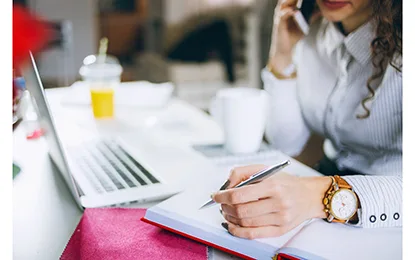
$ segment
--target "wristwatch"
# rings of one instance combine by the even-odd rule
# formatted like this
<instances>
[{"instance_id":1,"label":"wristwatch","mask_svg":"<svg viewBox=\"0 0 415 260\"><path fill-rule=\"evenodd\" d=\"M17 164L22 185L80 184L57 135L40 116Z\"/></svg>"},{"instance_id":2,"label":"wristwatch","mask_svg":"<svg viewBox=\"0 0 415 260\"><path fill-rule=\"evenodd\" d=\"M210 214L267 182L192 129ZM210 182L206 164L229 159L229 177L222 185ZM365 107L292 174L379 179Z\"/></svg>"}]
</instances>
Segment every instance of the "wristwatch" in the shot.
<instances>
[{"instance_id":1,"label":"wristwatch","mask_svg":"<svg viewBox=\"0 0 415 260\"><path fill-rule=\"evenodd\" d=\"M359 205L358 198L350 185L343 179L340 176L336 175L334 177L330 176L332 179L332 183L325 195L323 202L327 216L326 220L329 222L346 223L355 215L358 209Z\"/></svg>"}]
</instances>

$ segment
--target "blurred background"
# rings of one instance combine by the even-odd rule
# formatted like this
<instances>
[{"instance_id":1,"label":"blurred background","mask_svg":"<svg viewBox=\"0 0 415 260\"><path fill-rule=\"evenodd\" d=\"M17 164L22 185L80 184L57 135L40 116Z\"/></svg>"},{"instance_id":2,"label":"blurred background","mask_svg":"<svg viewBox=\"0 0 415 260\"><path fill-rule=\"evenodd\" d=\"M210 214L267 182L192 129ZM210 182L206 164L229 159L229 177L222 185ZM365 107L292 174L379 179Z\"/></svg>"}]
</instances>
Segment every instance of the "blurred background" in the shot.
<instances>
[{"instance_id":1,"label":"blurred background","mask_svg":"<svg viewBox=\"0 0 415 260\"><path fill-rule=\"evenodd\" d=\"M219 88L237 86L247 86L261 88L260 70L266 65L269 47L273 13L277 0L116 0L15 0L12 2L22 4L55 26L59 36L51 42L46 50L37 57L40 73L46 88L69 86L80 79L79 70L85 57L98 52L99 40L103 37L108 37L108 53L118 58L123 68L122 81L132 81L145 80L156 83L171 81L175 86L175 95L206 111L210 100Z\"/></svg>"}]
</instances>

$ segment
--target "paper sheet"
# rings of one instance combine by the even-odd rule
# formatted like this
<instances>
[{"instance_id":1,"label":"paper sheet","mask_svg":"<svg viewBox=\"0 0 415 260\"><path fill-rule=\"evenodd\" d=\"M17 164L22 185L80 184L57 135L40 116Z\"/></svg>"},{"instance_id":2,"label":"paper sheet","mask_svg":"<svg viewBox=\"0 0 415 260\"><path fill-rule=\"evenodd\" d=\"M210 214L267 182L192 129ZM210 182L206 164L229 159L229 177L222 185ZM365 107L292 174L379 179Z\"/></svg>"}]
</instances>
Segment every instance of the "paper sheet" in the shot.
<instances>
[{"instance_id":1,"label":"paper sheet","mask_svg":"<svg viewBox=\"0 0 415 260\"><path fill-rule=\"evenodd\" d=\"M347 226L343 224L329 223L322 220L318 220L307 226L289 242L284 250L288 253L296 252L300 252L307 258L313 259L307 256L313 254L321 257L325 259L346 260L355 259L374 259L379 260L402 259L402 228L362 228Z\"/></svg>"}]
</instances>

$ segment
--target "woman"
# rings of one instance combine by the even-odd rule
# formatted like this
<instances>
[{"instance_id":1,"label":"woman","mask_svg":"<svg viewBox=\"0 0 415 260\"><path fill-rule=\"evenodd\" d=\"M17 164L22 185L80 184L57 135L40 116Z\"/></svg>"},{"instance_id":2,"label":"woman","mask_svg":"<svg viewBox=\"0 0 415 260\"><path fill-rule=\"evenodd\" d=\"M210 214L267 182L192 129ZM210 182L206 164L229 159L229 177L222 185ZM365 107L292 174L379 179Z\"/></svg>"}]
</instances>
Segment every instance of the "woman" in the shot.
<instances>
[{"instance_id":1,"label":"woman","mask_svg":"<svg viewBox=\"0 0 415 260\"><path fill-rule=\"evenodd\" d=\"M299 177L289 174L278 174L258 184L218 192L212 196L215 201L222 204L222 213L227 222L221 224L233 235L250 239L282 235L308 219L319 218L365 228L402 226L402 90L401 59L402 2L398 0L316 0L318 10L315 15L308 35L304 36L293 20L296 0L280 1L275 11L274 32L268 66L262 73L265 88L271 96L272 107L266 134L269 141L278 149L292 156L300 154L313 131L327 138L324 145L325 158L319 165L318 170L325 175L318 177ZM229 188L266 166L261 164L233 169L229 179ZM338 188L344 191L333 195ZM340 175L334 178L330 175Z\"/></svg>"}]
</instances>

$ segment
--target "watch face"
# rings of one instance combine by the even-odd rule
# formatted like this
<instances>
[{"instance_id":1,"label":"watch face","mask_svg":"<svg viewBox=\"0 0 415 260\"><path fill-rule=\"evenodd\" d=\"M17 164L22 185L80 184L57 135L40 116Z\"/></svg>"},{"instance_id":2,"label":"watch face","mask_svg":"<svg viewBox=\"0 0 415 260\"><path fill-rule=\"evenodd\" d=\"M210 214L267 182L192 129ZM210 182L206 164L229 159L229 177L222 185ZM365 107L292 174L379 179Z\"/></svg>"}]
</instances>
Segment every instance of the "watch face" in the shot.
<instances>
[{"instance_id":1,"label":"watch face","mask_svg":"<svg viewBox=\"0 0 415 260\"><path fill-rule=\"evenodd\" d=\"M339 189L339 190L335 192L332 198L331 203L331 212L336 219L342 220L346 220L352 217L355 213L357 209L357 198L355 194L351 190L347 189Z\"/></svg>"}]
</instances>

